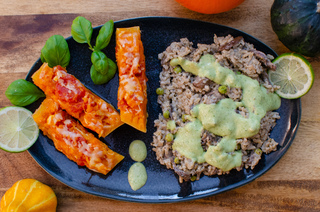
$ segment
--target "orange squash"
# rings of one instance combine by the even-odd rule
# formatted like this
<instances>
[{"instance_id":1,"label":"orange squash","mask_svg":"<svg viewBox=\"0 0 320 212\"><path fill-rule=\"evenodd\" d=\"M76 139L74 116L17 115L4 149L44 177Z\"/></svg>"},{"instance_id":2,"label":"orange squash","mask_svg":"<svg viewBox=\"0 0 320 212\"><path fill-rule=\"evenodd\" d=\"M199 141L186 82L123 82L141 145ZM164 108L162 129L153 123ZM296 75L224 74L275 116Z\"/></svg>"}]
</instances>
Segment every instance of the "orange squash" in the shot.
<instances>
[{"instance_id":1,"label":"orange squash","mask_svg":"<svg viewBox=\"0 0 320 212\"><path fill-rule=\"evenodd\" d=\"M236 7L241 4L245 0L175 0L183 6L189 9L200 13L209 14L215 14L225 12L230 10Z\"/></svg>"},{"instance_id":2,"label":"orange squash","mask_svg":"<svg viewBox=\"0 0 320 212\"><path fill-rule=\"evenodd\" d=\"M53 190L48 186L34 179L25 179L17 181L10 189L9 188L1 199L0 208L0 212L7 212L11 211L22 212L26 211L33 212L55 212L57 205L57 199L55 194Z\"/></svg>"},{"instance_id":3,"label":"orange squash","mask_svg":"<svg viewBox=\"0 0 320 212\"><path fill-rule=\"evenodd\" d=\"M121 121L143 132L146 132L147 114L147 87L146 85L147 79L146 75L144 50L141 38L140 29L137 25L136 27L126 28L117 28L116 33L116 57L119 73L118 105Z\"/></svg>"},{"instance_id":4,"label":"orange squash","mask_svg":"<svg viewBox=\"0 0 320 212\"><path fill-rule=\"evenodd\" d=\"M65 69L60 66L50 68L47 63L44 63L39 70L34 73L32 77L33 81L39 88L43 90L47 97L51 97L54 101L58 103L60 107L68 112L72 116L79 120L83 126L97 132L99 136L104 137L123 124L120 119L120 115L119 114L112 105L106 102L86 88L81 82L72 75L67 73Z\"/></svg>"},{"instance_id":5,"label":"orange squash","mask_svg":"<svg viewBox=\"0 0 320 212\"><path fill-rule=\"evenodd\" d=\"M93 134L88 132L81 124L74 119L65 111L61 109L57 103L50 98L46 98L35 112L32 117L38 125L40 130L52 140L57 150L61 151L64 154L71 160L75 162L80 166L84 166L96 172L106 174L114 168L124 157L108 148L108 146L97 138L95 138Z\"/></svg>"}]
</instances>

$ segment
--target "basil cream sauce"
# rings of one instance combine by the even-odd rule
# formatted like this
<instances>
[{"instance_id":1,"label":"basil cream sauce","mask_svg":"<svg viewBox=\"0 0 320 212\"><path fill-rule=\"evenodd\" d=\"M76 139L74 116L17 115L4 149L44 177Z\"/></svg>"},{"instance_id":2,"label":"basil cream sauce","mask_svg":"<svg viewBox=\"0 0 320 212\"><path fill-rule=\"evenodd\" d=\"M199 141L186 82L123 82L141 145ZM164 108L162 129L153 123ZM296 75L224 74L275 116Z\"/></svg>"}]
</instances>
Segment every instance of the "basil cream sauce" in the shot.
<instances>
[{"instance_id":1,"label":"basil cream sauce","mask_svg":"<svg viewBox=\"0 0 320 212\"><path fill-rule=\"evenodd\" d=\"M128 180L130 185L132 189L133 190L135 191L139 189L143 186L144 186L147 180L147 173L145 167L142 163L138 162L135 162L130 168L128 174Z\"/></svg>"},{"instance_id":2,"label":"basil cream sauce","mask_svg":"<svg viewBox=\"0 0 320 212\"><path fill-rule=\"evenodd\" d=\"M137 162L132 165L129 170L128 175L128 181L132 189L135 191L139 189L143 186L144 186L147 180L147 173L145 167L141 162L144 161L147 155L147 151L146 146L144 142L140 140L135 140L130 144L129 149L129 154L133 160Z\"/></svg>"},{"instance_id":3,"label":"basil cream sauce","mask_svg":"<svg viewBox=\"0 0 320 212\"><path fill-rule=\"evenodd\" d=\"M240 150L236 151L236 139L251 137L259 132L261 119L265 116L266 112L278 109L281 103L280 97L274 93L268 93L266 89L255 80L247 76L235 73L231 70L222 66L218 63L213 55L208 54L201 57L199 63L193 62L179 57L171 60L170 65L175 66L180 65L185 71L201 77L205 77L219 84L231 87L242 89L242 101L236 102L229 98L223 99L215 104L199 104L194 107L191 112L192 117L190 122L178 130L172 148L181 154L199 163L206 162L224 171L228 171L241 165L242 158L242 154ZM201 134L204 129L216 135L223 137L217 146L210 146L205 153L201 145ZM235 112L238 107L245 107L248 111L248 117L245 117Z\"/></svg>"},{"instance_id":4,"label":"basil cream sauce","mask_svg":"<svg viewBox=\"0 0 320 212\"><path fill-rule=\"evenodd\" d=\"M147 151L146 146L144 142L140 140L135 140L130 144L129 149L129 154L134 161L141 162L145 159L147 155Z\"/></svg>"}]
</instances>

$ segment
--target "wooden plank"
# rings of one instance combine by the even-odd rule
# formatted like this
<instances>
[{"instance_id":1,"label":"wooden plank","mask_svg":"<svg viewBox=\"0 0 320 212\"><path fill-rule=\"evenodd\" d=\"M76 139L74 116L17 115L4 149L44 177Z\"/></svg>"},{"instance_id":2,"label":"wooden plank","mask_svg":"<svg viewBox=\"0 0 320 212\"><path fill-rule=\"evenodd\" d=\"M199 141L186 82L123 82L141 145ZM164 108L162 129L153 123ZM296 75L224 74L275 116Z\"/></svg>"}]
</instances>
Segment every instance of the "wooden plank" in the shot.
<instances>
[{"instance_id":1,"label":"wooden plank","mask_svg":"<svg viewBox=\"0 0 320 212\"><path fill-rule=\"evenodd\" d=\"M315 70L315 81L314 86L308 94L302 98L302 118L299 130L293 144L281 160L267 173L253 182L237 189L214 196L198 200L171 204L145 204L117 201L94 196L73 189L57 181L42 169L27 152L15 154L0 151L1 168L0 173L0 195L2 196L13 183L23 178L35 178L52 187L58 198L58 211L190 211L206 210L215 211L320 211L320 179L319 174L320 128L319 86L320 75L318 71L320 67L320 58L315 58L308 58ZM247 0L237 8L228 12L214 15L207 15L196 13L182 7L173 0L152 0L148 1L142 0L115 1L107 0L86 1L82 0L76 1L72 0L66 1L58 0L54 2L46 0L36 3L32 0L20 1L16 0L8 1L0 0L0 29L1 33L0 46L0 108L11 105L4 93L9 84L16 79L24 78L31 67L39 57L41 49L48 38L54 34L60 34L66 37L70 36L71 24L74 18L81 15L92 21L94 27L100 25L111 19L115 21L143 16L169 16L196 19L226 25L239 29L256 37L271 47L279 54L289 51L278 39L271 26L270 19L270 10L273 0Z\"/></svg>"},{"instance_id":2,"label":"wooden plank","mask_svg":"<svg viewBox=\"0 0 320 212\"><path fill-rule=\"evenodd\" d=\"M71 0L67 1L57 0L59 1L42 0L41 3L37 3L33 0L23 0L25 1L13 0L9 1L1 0L0 14L5 15L19 15L42 14L63 14L72 12L73 13L87 13L88 11L97 13L102 12L104 13L128 11L140 11L142 12L148 10L169 10L171 11L175 9L182 8L178 3L173 0L164 0L160 1L156 0L147 0L149 1L142 0L110 1L98 0L92 1L94 0Z\"/></svg>"},{"instance_id":3,"label":"wooden plank","mask_svg":"<svg viewBox=\"0 0 320 212\"><path fill-rule=\"evenodd\" d=\"M10 84L12 82L15 80L20 79L24 79L26 76L27 72L15 73L9 73L11 74L5 73L1 73L0 71L0 81L1 79L0 88L0 108L12 105L5 95L5 92L7 88Z\"/></svg>"}]
</instances>

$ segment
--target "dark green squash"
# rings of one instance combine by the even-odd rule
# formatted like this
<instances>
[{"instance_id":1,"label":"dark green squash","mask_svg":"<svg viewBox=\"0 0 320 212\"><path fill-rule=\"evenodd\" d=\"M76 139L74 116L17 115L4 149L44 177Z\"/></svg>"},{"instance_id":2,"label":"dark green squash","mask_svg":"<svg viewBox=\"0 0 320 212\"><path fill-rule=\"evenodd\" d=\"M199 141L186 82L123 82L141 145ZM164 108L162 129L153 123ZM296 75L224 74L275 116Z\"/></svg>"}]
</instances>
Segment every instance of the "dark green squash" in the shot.
<instances>
[{"instance_id":1,"label":"dark green squash","mask_svg":"<svg viewBox=\"0 0 320 212\"><path fill-rule=\"evenodd\" d=\"M317 56L320 52L320 0L275 0L272 6L271 11L271 21L272 27L274 31L278 36L279 40L288 48L292 51L302 54L306 56Z\"/></svg>"}]
</instances>

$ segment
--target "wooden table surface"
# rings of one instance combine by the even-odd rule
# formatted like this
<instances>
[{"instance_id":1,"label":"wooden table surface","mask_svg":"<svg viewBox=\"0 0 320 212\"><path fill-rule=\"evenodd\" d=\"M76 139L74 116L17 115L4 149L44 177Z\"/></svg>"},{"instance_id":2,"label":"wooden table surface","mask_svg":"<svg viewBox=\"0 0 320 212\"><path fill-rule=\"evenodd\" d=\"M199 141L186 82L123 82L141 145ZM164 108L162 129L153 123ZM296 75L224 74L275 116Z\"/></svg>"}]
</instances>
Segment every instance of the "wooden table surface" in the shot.
<instances>
[{"instance_id":1,"label":"wooden table surface","mask_svg":"<svg viewBox=\"0 0 320 212\"><path fill-rule=\"evenodd\" d=\"M52 187L58 198L58 211L158 211L234 211L238 210L253 211L263 210L268 211L320 211L320 106L320 83L320 62L319 58L308 58L315 71L315 82L310 92L301 98L302 106L302 117L299 129L293 143L286 154L274 167L261 177L246 185L228 192L198 200L171 204L146 204L125 202L98 197L75 190L59 182L44 171L33 159L27 151L22 153L10 153L0 150L0 197L17 181L24 178L34 178ZM205 15L187 10L173 0L97 0L93 1L83 0L54 1L44 0L39 1L33 0L0 0L0 108L11 104L4 94L7 87L14 80L24 78L33 64L39 57L41 48L49 37L54 34L60 34L66 37L70 36L70 27L74 18L81 15L90 20L94 26L101 25L111 18L115 21L130 18L146 16L167 16L188 18L212 22L225 25L239 29L256 37L271 47L279 54L289 51L277 38L271 27L270 18L270 10L273 0L247 0L242 4L229 12L213 15Z\"/></svg>"}]
</instances>

